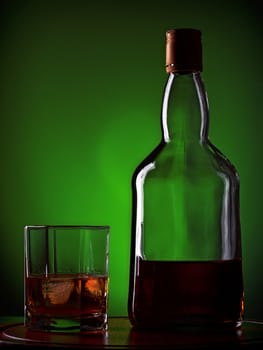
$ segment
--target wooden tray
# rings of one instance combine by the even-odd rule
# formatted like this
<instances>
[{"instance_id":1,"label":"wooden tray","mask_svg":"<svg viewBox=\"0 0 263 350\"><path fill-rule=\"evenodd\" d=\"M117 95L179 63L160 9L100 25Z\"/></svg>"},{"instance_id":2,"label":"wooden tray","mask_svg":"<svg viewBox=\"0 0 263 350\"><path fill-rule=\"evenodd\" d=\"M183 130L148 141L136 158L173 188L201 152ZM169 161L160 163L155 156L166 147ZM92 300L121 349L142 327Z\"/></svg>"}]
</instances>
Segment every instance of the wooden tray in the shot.
<instances>
[{"instance_id":1,"label":"wooden tray","mask_svg":"<svg viewBox=\"0 0 263 350\"><path fill-rule=\"evenodd\" d=\"M144 349L209 349L232 348L237 349L241 348L256 349L262 348L263 342L263 323L254 321L244 321L240 330L236 331L232 333L219 331L201 332L203 333L186 331L182 332L170 331L139 331L132 328L127 318L116 318L109 318L109 329L103 334L73 334L40 332L27 330L22 323L11 323L0 326L0 347L21 347L19 348L38 347L66 349L72 348L77 349Z\"/></svg>"}]
</instances>

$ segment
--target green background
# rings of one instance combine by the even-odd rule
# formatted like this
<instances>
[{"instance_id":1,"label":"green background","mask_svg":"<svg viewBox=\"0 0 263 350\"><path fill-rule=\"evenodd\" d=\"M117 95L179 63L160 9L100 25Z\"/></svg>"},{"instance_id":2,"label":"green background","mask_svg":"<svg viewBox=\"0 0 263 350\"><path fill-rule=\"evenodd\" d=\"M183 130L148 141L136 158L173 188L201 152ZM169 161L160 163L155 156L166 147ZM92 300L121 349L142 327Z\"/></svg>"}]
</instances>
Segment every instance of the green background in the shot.
<instances>
[{"instance_id":1,"label":"green background","mask_svg":"<svg viewBox=\"0 0 263 350\"><path fill-rule=\"evenodd\" d=\"M131 208L131 176L137 164L160 142L160 113L163 89L167 76L165 72L165 30L177 27L195 27L203 31L204 79L210 103L210 139L237 167L241 180L241 216L246 308L246 318L263 319L263 272L262 202L263 198L262 133L263 124L262 107L263 95L262 72L262 17L258 1L204 1L200 0L110 1L68 0L64 1L2 0L0 4L0 252L0 315L23 315L23 227L28 224L107 224L111 225L110 250L110 280L109 315L127 315Z\"/></svg>"}]
</instances>

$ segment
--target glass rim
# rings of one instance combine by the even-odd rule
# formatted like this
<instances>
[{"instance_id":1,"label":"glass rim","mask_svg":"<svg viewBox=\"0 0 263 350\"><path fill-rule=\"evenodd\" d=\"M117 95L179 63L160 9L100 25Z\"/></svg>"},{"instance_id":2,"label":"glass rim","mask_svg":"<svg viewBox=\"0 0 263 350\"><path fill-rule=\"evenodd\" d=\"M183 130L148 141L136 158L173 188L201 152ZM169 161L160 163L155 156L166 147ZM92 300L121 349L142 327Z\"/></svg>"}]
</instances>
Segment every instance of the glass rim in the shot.
<instances>
[{"instance_id":1,"label":"glass rim","mask_svg":"<svg viewBox=\"0 0 263 350\"><path fill-rule=\"evenodd\" d=\"M24 228L25 230L34 229L47 229L51 228L57 229L61 228L62 229L80 229L99 230L110 230L110 225L88 225L72 224L74 225L68 224L70 225L65 224L62 224L58 225L25 225Z\"/></svg>"}]
</instances>

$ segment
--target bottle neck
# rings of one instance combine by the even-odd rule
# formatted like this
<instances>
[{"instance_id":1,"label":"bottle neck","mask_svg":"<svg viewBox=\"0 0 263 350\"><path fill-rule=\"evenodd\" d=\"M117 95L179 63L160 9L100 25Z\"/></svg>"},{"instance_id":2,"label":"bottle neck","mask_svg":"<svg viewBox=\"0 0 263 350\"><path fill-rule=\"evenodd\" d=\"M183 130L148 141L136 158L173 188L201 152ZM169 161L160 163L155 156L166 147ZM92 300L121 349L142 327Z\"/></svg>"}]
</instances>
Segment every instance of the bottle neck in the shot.
<instances>
[{"instance_id":1,"label":"bottle neck","mask_svg":"<svg viewBox=\"0 0 263 350\"><path fill-rule=\"evenodd\" d=\"M162 112L162 122L163 138L166 143L169 142L185 143L198 141L199 142L205 142L208 137L208 131L209 115L208 104L206 96L206 92L202 80L200 72L183 74L177 73L170 73L166 85L164 94Z\"/></svg>"}]
</instances>

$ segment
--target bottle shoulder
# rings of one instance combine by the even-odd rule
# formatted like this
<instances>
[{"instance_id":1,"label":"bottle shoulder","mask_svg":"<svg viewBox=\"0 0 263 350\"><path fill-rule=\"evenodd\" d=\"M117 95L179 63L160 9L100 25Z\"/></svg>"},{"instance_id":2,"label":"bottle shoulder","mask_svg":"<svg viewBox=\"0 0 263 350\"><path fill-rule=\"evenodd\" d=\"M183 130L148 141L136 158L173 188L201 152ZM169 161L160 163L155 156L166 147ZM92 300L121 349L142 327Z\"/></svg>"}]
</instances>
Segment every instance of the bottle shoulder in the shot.
<instances>
[{"instance_id":1,"label":"bottle shoulder","mask_svg":"<svg viewBox=\"0 0 263 350\"><path fill-rule=\"evenodd\" d=\"M209 154L211 155L212 159L214 159L218 168L218 170L223 169L227 170L228 172L233 174L238 179L239 179L239 175L237 170L234 164L230 161L228 157L221 152L214 144L209 141L206 144L206 148Z\"/></svg>"},{"instance_id":2,"label":"bottle shoulder","mask_svg":"<svg viewBox=\"0 0 263 350\"><path fill-rule=\"evenodd\" d=\"M177 143L167 142L169 143L162 142L139 164L134 173L134 177L143 172L149 172L149 170L155 170L155 173L161 176L169 176L169 174L197 174L202 175L214 173L220 176L220 174L225 174L230 177L234 178L239 182L239 175L235 167L227 157L212 143L208 139L204 142L191 142Z\"/></svg>"}]
</instances>

